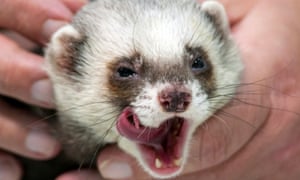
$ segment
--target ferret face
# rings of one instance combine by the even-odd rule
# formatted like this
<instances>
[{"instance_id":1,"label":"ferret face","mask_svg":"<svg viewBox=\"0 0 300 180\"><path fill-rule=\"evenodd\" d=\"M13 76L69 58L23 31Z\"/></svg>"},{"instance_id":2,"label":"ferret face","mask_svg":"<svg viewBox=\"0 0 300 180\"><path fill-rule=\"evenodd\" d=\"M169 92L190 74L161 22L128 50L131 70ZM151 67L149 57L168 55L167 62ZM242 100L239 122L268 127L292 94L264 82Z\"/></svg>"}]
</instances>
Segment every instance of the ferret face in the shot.
<instances>
[{"instance_id":1,"label":"ferret face","mask_svg":"<svg viewBox=\"0 0 300 180\"><path fill-rule=\"evenodd\" d=\"M189 143L195 130L219 108L229 101L228 95L221 95L234 93L234 88L221 88L233 82L238 82L241 69L240 59L235 47L230 38L226 17L222 6L214 1L207 1L201 5L192 0L157 0L151 1L131 0L125 1L104 0L92 3L84 8L75 18L73 23L61 29L54 35L47 51L47 68L55 90L56 102L60 116L60 123L62 127L72 127L74 132L68 133L66 128L59 134L68 136L75 140L66 140L65 144L71 147L79 147L85 142L90 148L81 150L83 154L87 155L96 151L99 143L108 143L115 142L125 151L134 156L148 173L157 178L166 178L176 176L182 171L188 155ZM76 131L76 127L88 129L84 131Z\"/></svg>"}]
</instances>

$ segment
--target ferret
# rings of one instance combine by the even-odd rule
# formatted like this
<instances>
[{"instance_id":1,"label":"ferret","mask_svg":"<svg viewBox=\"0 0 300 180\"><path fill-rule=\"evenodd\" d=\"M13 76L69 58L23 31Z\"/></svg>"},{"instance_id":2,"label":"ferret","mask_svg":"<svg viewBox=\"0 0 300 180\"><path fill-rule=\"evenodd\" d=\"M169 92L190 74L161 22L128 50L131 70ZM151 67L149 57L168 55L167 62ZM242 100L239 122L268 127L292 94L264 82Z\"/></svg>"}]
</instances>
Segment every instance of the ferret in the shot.
<instances>
[{"instance_id":1,"label":"ferret","mask_svg":"<svg viewBox=\"0 0 300 180\"><path fill-rule=\"evenodd\" d=\"M145 171L155 178L171 178L180 174L187 162L190 143L194 132L218 109L224 106L230 100L229 96L233 96L236 88L223 88L227 85L238 84L243 67L237 46L232 39L226 13L222 5L216 1L205 1L201 4L195 0L97 0L89 3L78 12L71 23L58 30L53 36L46 51L46 68L54 87L58 119L53 125L56 134L62 142L66 155L79 163L88 162L94 159L100 148L107 144L115 143L124 151L134 157Z\"/></svg>"}]
</instances>

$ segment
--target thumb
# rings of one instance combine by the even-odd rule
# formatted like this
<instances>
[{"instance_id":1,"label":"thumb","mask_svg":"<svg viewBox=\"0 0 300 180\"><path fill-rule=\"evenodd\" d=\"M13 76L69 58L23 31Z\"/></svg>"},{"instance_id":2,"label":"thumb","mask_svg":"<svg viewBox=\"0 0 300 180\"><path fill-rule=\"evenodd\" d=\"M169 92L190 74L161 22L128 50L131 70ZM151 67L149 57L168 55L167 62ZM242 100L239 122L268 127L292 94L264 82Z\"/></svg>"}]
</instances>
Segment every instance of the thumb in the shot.
<instances>
[{"instance_id":1,"label":"thumb","mask_svg":"<svg viewBox=\"0 0 300 180\"><path fill-rule=\"evenodd\" d=\"M27 1L21 0L7 1L1 1L0 12L0 27L10 29L18 32L36 42L42 43L46 43L48 40L50 35L59 27L71 20L72 16L72 11L74 8L79 6L74 4L79 4L83 5L83 0L77 0L72 3L63 2L59 0L33 0Z\"/></svg>"},{"instance_id":2,"label":"thumb","mask_svg":"<svg viewBox=\"0 0 300 180\"><path fill-rule=\"evenodd\" d=\"M153 179L143 171L140 167L136 160L132 157L126 154L116 146L110 146L101 151L101 152L98 158L98 168L102 176L106 179L123 179L121 180L127 179L133 180L135 179L140 180L144 180Z\"/></svg>"}]
</instances>

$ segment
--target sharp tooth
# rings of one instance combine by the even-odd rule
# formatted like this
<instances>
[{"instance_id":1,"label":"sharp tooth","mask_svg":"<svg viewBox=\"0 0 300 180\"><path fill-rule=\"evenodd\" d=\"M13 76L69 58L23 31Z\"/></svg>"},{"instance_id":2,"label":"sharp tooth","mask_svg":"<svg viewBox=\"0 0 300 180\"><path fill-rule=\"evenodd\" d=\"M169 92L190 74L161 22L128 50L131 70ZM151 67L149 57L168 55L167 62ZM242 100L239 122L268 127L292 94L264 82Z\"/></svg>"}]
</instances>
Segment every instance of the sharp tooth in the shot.
<instances>
[{"instance_id":1,"label":"sharp tooth","mask_svg":"<svg viewBox=\"0 0 300 180\"><path fill-rule=\"evenodd\" d=\"M157 158L155 160L155 167L159 169L163 166L162 165L161 161Z\"/></svg>"},{"instance_id":2,"label":"sharp tooth","mask_svg":"<svg viewBox=\"0 0 300 180\"><path fill-rule=\"evenodd\" d=\"M180 159L174 159L173 163L175 164L173 165L180 166L181 165L182 161L181 157Z\"/></svg>"}]
</instances>

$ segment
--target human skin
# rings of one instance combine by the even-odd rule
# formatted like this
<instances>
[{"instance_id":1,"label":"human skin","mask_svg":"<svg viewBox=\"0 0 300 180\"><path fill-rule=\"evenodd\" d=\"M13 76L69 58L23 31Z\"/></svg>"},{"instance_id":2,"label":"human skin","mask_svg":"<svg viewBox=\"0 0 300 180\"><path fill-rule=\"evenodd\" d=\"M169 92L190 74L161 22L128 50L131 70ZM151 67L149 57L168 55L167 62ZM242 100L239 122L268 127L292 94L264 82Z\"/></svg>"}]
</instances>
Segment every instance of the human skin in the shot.
<instances>
[{"instance_id":1,"label":"human skin","mask_svg":"<svg viewBox=\"0 0 300 180\"><path fill-rule=\"evenodd\" d=\"M232 25L233 36L240 48L245 68L241 83L238 87L238 91L232 102L205 123L195 134L191 149L190 158L182 175L178 179L230 180L283 179L295 180L300 178L300 143L298 143L300 136L300 90L300 60L300 36L300 1L296 0L258 0L254 1L222 0L225 6ZM123 152L115 146L109 146L101 152L98 159L99 170L104 177L111 179L151 179L138 165L134 159ZM70 179L75 180L84 179L84 176L76 177L81 172L71 172L60 176L58 180L65 180Z\"/></svg>"},{"instance_id":2,"label":"human skin","mask_svg":"<svg viewBox=\"0 0 300 180\"><path fill-rule=\"evenodd\" d=\"M1 96L5 96L13 98L32 104L48 108L53 107L52 102L52 98L51 85L42 66L44 60L43 57L36 55L28 51L14 39L8 38L3 31L13 31L21 34L36 44L41 45L45 45L53 32L61 26L71 20L72 16L85 2L84 0L31 0L27 1L21 0L2 0L0 7L0 88L0 180L16 180L21 179L22 173L22 168L18 162L9 152L30 158L42 160L51 158L59 152L60 146L55 139L48 135L46 125L40 122L38 117L23 109L7 102L1 98Z\"/></svg>"}]
</instances>

